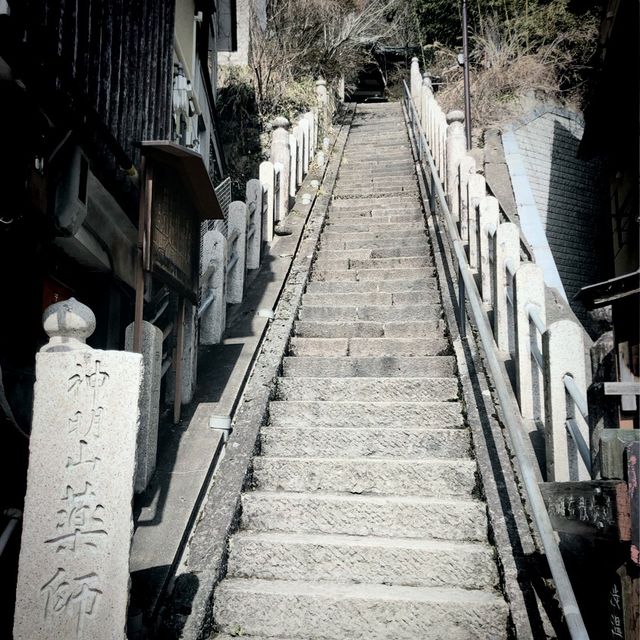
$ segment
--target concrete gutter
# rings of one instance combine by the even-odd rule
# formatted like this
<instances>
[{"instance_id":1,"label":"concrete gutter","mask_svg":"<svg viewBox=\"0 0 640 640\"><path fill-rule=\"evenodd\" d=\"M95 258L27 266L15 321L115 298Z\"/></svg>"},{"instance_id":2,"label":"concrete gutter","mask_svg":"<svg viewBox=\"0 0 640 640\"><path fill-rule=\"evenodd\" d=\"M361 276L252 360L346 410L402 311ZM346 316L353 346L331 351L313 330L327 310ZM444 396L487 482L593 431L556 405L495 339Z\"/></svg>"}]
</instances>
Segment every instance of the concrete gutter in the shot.
<instances>
[{"instance_id":1,"label":"concrete gutter","mask_svg":"<svg viewBox=\"0 0 640 640\"><path fill-rule=\"evenodd\" d=\"M173 584L173 590L164 605L157 637L196 640L208 638L213 628L213 591L226 572L227 546L229 537L238 526L241 505L240 498L243 488L249 483L251 462L257 450L260 427L266 419L268 405L308 279L312 261L328 209L354 111L351 107L343 119L319 190L303 228L302 235L271 322L233 418L233 432L228 441L224 456L206 490L206 496L192 531Z\"/></svg>"}]
</instances>

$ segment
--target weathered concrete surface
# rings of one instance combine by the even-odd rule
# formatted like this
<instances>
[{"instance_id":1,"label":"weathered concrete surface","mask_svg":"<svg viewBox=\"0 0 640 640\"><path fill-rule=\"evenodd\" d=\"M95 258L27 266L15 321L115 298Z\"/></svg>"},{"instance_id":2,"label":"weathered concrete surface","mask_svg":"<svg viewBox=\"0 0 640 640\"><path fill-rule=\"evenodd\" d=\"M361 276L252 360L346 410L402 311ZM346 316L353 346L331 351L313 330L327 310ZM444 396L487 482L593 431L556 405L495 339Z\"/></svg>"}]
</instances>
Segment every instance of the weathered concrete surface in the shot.
<instances>
[{"instance_id":1,"label":"weathered concrete surface","mask_svg":"<svg viewBox=\"0 0 640 640\"><path fill-rule=\"evenodd\" d=\"M505 636L507 607L502 599L490 592L449 589L372 585L344 585L335 583L274 581L250 579L231 579L222 584L217 599L218 620L225 629L241 629L248 634L265 632L271 635L303 635L313 629L321 629L322 637L338 640L367 638L409 640L445 637L454 640L494 639Z\"/></svg>"},{"instance_id":2,"label":"weathered concrete surface","mask_svg":"<svg viewBox=\"0 0 640 640\"><path fill-rule=\"evenodd\" d=\"M448 352L446 327L441 317L441 303L436 291L432 257L425 238L415 184L374 185L365 195L359 185L340 185L340 177L319 252L307 291L309 296L325 296L318 302L305 297L269 407L268 421L260 430L260 454L254 458L252 479L242 496L241 531L231 539L231 571L216 591L214 617L220 632L233 635L322 638L442 638L506 637L509 609L496 588L498 574L487 537L486 507L481 500L468 432L459 401L459 383L450 355L430 355ZM388 167L410 159L406 134L386 138L375 129L388 123L401 124L399 105L362 106L342 165L362 169L372 158L385 159ZM478 569L470 583L462 564L460 578L452 568L469 553L477 552ZM377 254L363 242L382 240L385 251ZM398 212L379 219L367 212L392 208ZM405 240L423 246L415 253L402 249ZM340 254L326 254L330 242ZM351 293L360 295L361 300L347 300ZM334 293L343 297L341 302L329 299ZM405 205L414 209L410 214L401 212ZM354 197L336 197L350 191ZM408 353L395 353L396 346Z\"/></svg>"},{"instance_id":3,"label":"weathered concrete surface","mask_svg":"<svg viewBox=\"0 0 640 640\"><path fill-rule=\"evenodd\" d=\"M462 429L434 429L423 426L417 421L398 428L391 428L381 420L381 427L372 426L363 432L363 427L354 427L324 428L316 426L310 427L279 428L271 425L263 429L261 435L261 453L265 456L285 456L318 458L322 457L341 458L404 458L415 459L448 458L457 459L468 455L471 444L468 432Z\"/></svg>"},{"instance_id":4,"label":"weathered concrete surface","mask_svg":"<svg viewBox=\"0 0 640 640\"><path fill-rule=\"evenodd\" d=\"M275 312L275 316L244 392L244 402L240 403L234 422L235 430L231 437L219 469L207 490L207 495L175 579L173 593L165 607L164 630L169 636L193 639L207 638L212 630L212 593L215 586L224 574L227 549L227 538L237 524L241 490L245 482L251 459L257 446L259 428L266 411L271 385L277 374L309 272L310 258L317 243L324 217L329 204L329 197L320 193L314 205ZM348 130L348 124L338 133L334 155L327 166L324 181L325 187L330 194L337 171Z\"/></svg>"},{"instance_id":5,"label":"weathered concrete surface","mask_svg":"<svg viewBox=\"0 0 640 640\"><path fill-rule=\"evenodd\" d=\"M486 545L470 543L465 544L419 539L394 540L386 538L342 536L338 535L244 532L233 538L230 546L229 575L238 578L254 578L276 580L304 580L402 585L407 586L453 586L468 589L482 589L496 585L498 577L491 549Z\"/></svg>"}]
</instances>

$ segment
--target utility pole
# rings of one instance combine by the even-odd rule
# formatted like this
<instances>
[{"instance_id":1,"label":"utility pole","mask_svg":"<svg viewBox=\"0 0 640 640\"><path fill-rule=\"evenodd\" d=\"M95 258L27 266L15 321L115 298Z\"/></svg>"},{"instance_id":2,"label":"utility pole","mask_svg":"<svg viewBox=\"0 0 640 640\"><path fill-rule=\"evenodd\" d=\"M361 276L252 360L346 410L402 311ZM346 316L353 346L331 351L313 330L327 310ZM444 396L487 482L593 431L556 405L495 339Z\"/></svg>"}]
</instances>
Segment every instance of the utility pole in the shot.
<instances>
[{"instance_id":1,"label":"utility pole","mask_svg":"<svg viewBox=\"0 0 640 640\"><path fill-rule=\"evenodd\" d=\"M467 149L470 150L472 145L471 140L471 106L470 87L469 64L468 30L467 11L467 0L462 0L462 20L463 42L463 55L464 61L463 68L464 86L465 108L465 128Z\"/></svg>"}]
</instances>

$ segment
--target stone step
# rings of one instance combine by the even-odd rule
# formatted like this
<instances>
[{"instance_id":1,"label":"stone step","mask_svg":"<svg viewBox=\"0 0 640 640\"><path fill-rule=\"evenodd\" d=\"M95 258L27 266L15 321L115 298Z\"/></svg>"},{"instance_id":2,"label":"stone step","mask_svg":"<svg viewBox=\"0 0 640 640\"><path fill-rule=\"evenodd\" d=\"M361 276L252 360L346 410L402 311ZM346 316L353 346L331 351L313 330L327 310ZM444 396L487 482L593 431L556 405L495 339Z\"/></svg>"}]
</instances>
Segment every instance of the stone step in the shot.
<instances>
[{"instance_id":1,"label":"stone step","mask_svg":"<svg viewBox=\"0 0 640 640\"><path fill-rule=\"evenodd\" d=\"M414 177L396 176L383 176L361 177L355 176L338 177L337 186L341 188L366 190L372 188L384 188L390 190L411 188L417 191L417 183Z\"/></svg>"},{"instance_id":2,"label":"stone step","mask_svg":"<svg viewBox=\"0 0 640 640\"><path fill-rule=\"evenodd\" d=\"M391 207L395 208L407 205L415 206L417 202L416 196L407 194L400 196L383 196L375 198L371 197L355 198L333 198L331 202L331 207L335 209L349 209L355 206L386 207Z\"/></svg>"},{"instance_id":3,"label":"stone step","mask_svg":"<svg viewBox=\"0 0 640 640\"><path fill-rule=\"evenodd\" d=\"M407 237L395 238L391 237L383 238L381 237L374 240L353 238L345 240L344 237L324 237L320 245L320 251L327 250L352 250L365 249L374 250L388 248L392 250L397 249L415 249L429 246L421 235L417 237Z\"/></svg>"},{"instance_id":4,"label":"stone step","mask_svg":"<svg viewBox=\"0 0 640 640\"><path fill-rule=\"evenodd\" d=\"M391 196L396 197L410 195L417 199L420 193L418 189L415 185L369 185L364 187L360 186L341 185L337 185L334 189L332 194L334 198L359 198Z\"/></svg>"},{"instance_id":5,"label":"stone step","mask_svg":"<svg viewBox=\"0 0 640 640\"><path fill-rule=\"evenodd\" d=\"M386 280L414 280L422 278L431 278L435 276L435 270L431 267L413 267L403 268L395 267L397 268L361 269L356 268L350 269L314 269L311 276L311 281L338 282L354 282L371 280L375 281Z\"/></svg>"},{"instance_id":6,"label":"stone step","mask_svg":"<svg viewBox=\"0 0 640 640\"><path fill-rule=\"evenodd\" d=\"M337 216L329 215L327 221L325 229L329 230L336 225L346 226L378 224L399 224L423 222L423 216L421 212L387 215L367 216L363 215L347 217L345 216Z\"/></svg>"},{"instance_id":7,"label":"stone step","mask_svg":"<svg viewBox=\"0 0 640 640\"><path fill-rule=\"evenodd\" d=\"M503 599L492 591L431 587L418 587L230 578L223 581L216 590L214 617L223 631L234 634L240 629L247 635L309 637L310 632L320 638L328 640L443 640L501 640L507 637L508 608Z\"/></svg>"},{"instance_id":8,"label":"stone step","mask_svg":"<svg viewBox=\"0 0 640 640\"><path fill-rule=\"evenodd\" d=\"M362 281L312 281L308 283L306 289L307 293L362 293L377 292L386 293L390 292L396 294L404 292L408 293L421 292L433 292L438 291L438 283L436 277L419 277L415 278L391 279L379 281L373 279Z\"/></svg>"},{"instance_id":9,"label":"stone step","mask_svg":"<svg viewBox=\"0 0 640 640\"><path fill-rule=\"evenodd\" d=\"M390 221L392 222L379 222L373 219L372 220L360 221L349 223L335 222L327 224L325 233L338 233L342 234L351 233L366 233L366 232L387 234L390 232L395 233L399 232L410 233L415 236L424 229L424 222L420 220L404 222Z\"/></svg>"},{"instance_id":10,"label":"stone step","mask_svg":"<svg viewBox=\"0 0 640 640\"><path fill-rule=\"evenodd\" d=\"M305 457L362 458L375 457L428 459L437 458L464 458L469 456L471 444L468 429L437 429L404 427L391 429L381 422L378 427L324 428L312 422L301 422L299 427L283 428L270 425L263 427L261 434L261 452L264 456L287 457Z\"/></svg>"},{"instance_id":11,"label":"stone step","mask_svg":"<svg viewBox=\"0 0 640 640\"><path fill-rule=\"evenodd\" d=\"M454 543L421 539L413 539L257 532L240 532L231 538L228 575L234 578L257 578L265 580L297 580L437 587L457 587L465 589L491 589L497 586L498 577L492 550L488 545L475 543Z\"/></svg>"},{"instance_id":12,"label":"stone step","mask_svg":"<svg viewBox=\"0 0 640 640\"><path fill-rule=\"evenodd\" d=\"M253 491L242 494L242 525L243 529L311 533L325 533L347 535L423 538L458 541L487 541L486 505L477 500L450 498L445 499L417 496L399 497L364 495Z\"/></svg>"},{"instance_id":13,"label":"stone step","mask_svg":"<svg viewBox=\"0 0 640 640\"><path fill-rule=\"evenodd\" d=\"M442 377L425 378L415 377L374 378L346 377L336 378L310 377L299 377L293 378L281 377L277 379L276 399L280 400L341 401L362 401L367 402L384 401L391 402L414 401L438 401L442 402L458 400L458 382L456 378Z\"/></svg>"},{"instance_id":14,"label":"stone step","mask_svg":"<svg viewBox=\"0 0 640 640\"><path fill-rule=\"evenodd\" d=\"M444 335L444 326L443 321L386 322L354 321L350 322L306 321L300 320L295 322L294 333L297 337L314 338L380 338L417 337L422 336L430 338Z\"/></svg>"},{"instance_id":15,"label":"stone step","mask_svg":"<svg viewBox=\"0 0 640 640\"><path fill-rule=\"evenodd\" d=\"M383 293L374 292L366 293L304 294L302 301L302 305L328 305L335 304L339 306L355 305L362 306L370 306L397 305L413 303L420 303L439 304L440 300L439 292L436 290L428 290L417 293L413 292Z\"/></svg>"},{"instance_id":16,"label":"stone step","mask_svg":"<svg viewBox=\"0 0 640 640\"><path fill-rule=\"evenodd\" d=\"M424 402L407 401L403 402L381 401L351 401L347 402L331 401L302 401L297 399L293 401L271 400L269 407L269 427L283 428L298 427L304 424L313 424L316 428L343 429L357 428L362 429L385 428L393 431L406 428L435 429L461 429L464 424L459 402L440 402L431 400Z\"/></svg>"},{"instance_id":17,"label":"stone step","mask_svg":"<svg viewBox=\"0 0 640 640\"><path fill-rule=\"evenodd\" d=\"M385 322L422 321L436 320L441 317L441 310L440 305L414 304L410 305L386 306L375 306L371 305L363 306L314 306L306 305L301 307L299 313L299 320L320 321L353 321L360 320L364 321Z\"/></svg>"},{"instance_id":18,"label":"stone step","mask_svg":"<svg viewBox=\"0 0 640 640\"><path fill-rule=\"evenodd\" d=\"M405 216L409 214L420 214L422 217L422 208L411 205L404 207L398 207L394 208L388 207L355 207L352 209L339 209L329 210L329 219L335 222L341 220L349 220L352 218L366 218L373 219L373 222L383 218L395 218L397 216Z\"/></svg>"},{"instance_id":19,"label":"stone step","mask_svg":"<svg viewBox=\"0 0 640 640\"><path fill-rule=\"evenodd\" d=\"M353 241L366 242L372 242L382 240L386 240L394 243L402 243L404 240L426 242L426 232L423 224L421 228L406 228L406 224L399 229L395 229L388 225L391 228L380 231L359 231L339 232L329 228L325 229L322 236L322 243L334 241L347 242Z\"/></svg>"},{"instance_id":20,"label":"stone step","mask_svg":"<svg viewBox=\"0 0 640 640\"><path fill-rule=\"evenodd\" d=\"M389 257L357 259L358 258L348 259L340 258L336 259L324 258L318 258L314 264L314 267L324 270L362 269L383 269L433 267L433 261L431 256L405 256L403 257Z\"/></svg>"},{"instance_id":21,"label":"stone step","mask_svg":"<svg viewBox=\"0 0 640 640\"><path fill-rule=\"evenodd\" d=\"M365 495L411 496L471 498L476 487L476 463L472 460L459 458L452 460L428 459L395 459L357 458L347 459L272 457L259 456L253 459L253 483L257 489L267 491L342 493Z\"/></svg>"},{"instance_id":22,"label":"stone step","mask_svg":"<svg viewBox=\"0 0 640 640\"><path fill-rule=\"evenodd\" d=\"M233 633L240 629L249 636L264 635L270 637L293 636L297 638L308 638L310 632L323 640L443 640L502 640L507 638L508 608L503 599L492 591L431 587L418 587L230 578L223 581L216 590L214 617L223 631Z\"/></svg>"},{"instance_id":23,"label":"stone step","mask_svg":"<svg viewBox=\"0 0 640 640\"><path fill-rule=\"evenodd\" d=\"M283 361L283 376L290 377L302 377L310 375L317 377L405 377L409 376L430 378L451 377L455 375L455 358L451 356L393 356L371 357L320 357L308 356L296 357L286 356Z\"/></svg>"},{"instance_id":24,"label":"stone step","mask_svg":"<svg viewBox=\"0 0 640 640\"><path fill-rule=\"evenodd\" d=\"M408 244L378 248L374 247L370 247L354 249L333 249L321 247L317 253L318 260L337 259L360 260L378 258L417 257L431 256L430 247L424 242L417 243L413 246Z\"/></svg>"},{"instance_id":25,"label":"stone step","mask_svg":"<svg viewBox=\"0 0 640 640\"><path fill-rule=\"evenodd\" d=\"M340 167L339 179L362 178L367 179L373 177L379 178L390 177L403 177L416 170L413 160L404 159L391 164L377 159L375 160L354 162L350 161Z\"/></svg>"},{"instance_id":26,"label":"stone step","mask_svg":"<svg viewBox=\"0 0 640 640\"><path fill-rule=\"evenodd\" d=\"M303 338L293 337L290 341L288 354L294 356L319 356L323 357L342 356L356 357L361 356L436 356L449 355L451 349L448 342L444 337L424 338Z\"/></svg>"}]
</instances>

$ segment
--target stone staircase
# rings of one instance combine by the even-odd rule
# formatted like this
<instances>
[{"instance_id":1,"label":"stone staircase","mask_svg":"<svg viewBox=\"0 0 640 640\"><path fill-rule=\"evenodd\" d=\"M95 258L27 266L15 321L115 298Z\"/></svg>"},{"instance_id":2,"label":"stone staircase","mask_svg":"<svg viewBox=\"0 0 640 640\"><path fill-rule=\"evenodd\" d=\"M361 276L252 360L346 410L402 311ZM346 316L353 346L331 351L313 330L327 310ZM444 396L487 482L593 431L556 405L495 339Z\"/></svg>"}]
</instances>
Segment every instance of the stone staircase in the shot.
<instances>
[{"instance_id":1,"label":"stone staircase","mask_svg":"<svg viewBox=\"0 0 640 640\"><path fill-rule=\"evenodd\" d=\"M493 548L489 544L486 508L479 496L469 430L464 424L454 361L446 335L434 265L427 240L411 155L400 104L359 106L346 147L332 203L313 270L261 438L261 455L254 459L254 489L243 494L241 529L231 538L227 577L218 585L213 603L219 640L235 637L309 639L506 639L509 610L499 590Z\"/></svg>"}]
</instances>

